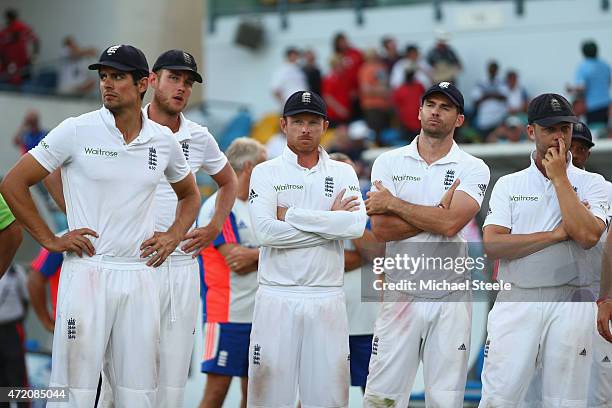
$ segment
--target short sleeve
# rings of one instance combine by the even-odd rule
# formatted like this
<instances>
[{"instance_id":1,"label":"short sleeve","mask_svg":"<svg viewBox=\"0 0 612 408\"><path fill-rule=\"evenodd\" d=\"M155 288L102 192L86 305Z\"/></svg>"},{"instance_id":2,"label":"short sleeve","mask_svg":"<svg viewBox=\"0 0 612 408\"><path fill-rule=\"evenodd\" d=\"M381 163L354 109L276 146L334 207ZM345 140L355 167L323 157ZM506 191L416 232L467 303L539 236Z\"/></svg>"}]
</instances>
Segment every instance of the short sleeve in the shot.
<instances>
[{"instance_id":1,"label":"short sleeve","mask_svg":"<svg viewBox=\"0 0 612 408\"><path fill-rule=\"evenodd\" d=\"M225 166L227 162L227 158L221 151L219 147L217 142L211 133L206 129L204 129L205 133L206 141L206 145L204 153L204 159L202 165L202 169L209 175L215 175L221 171Z\"/></svg>"},{"instance_id":2,"label":"short sleeve","mask_svg":"<svg viewBox=\"0 0 612 408\"><path fill-rule=\"evenodd\" d=\"M576 72L575 78L575 82L577 86L581 86L581 87L585 86L586 82L586 74L585 65L581 64L578 68Z\"/></svg>"},{"instance_id":3,"label":"short sleeve","mask_svg":"<svg viewBox=\"0 0 612 408\"><path fill-rule=\"evenodd\" d=\"M600 219L607 223L609 210L609 204L608 185L604 178L598 174L593 174L592 181L588 186L585 186L585 199L589 204L591 213Z\"/></svg>"},{"instance_id":4,"label":"short sleeve","mask_svg":"<svg viewBox=\"0 0 612 408\"><path fill-rule=\"evenodd\" d=\"M186 176L190 174L190 169L188 165L185 157L181 147L178 141L174 137L170 143L170 156L169 160L168 165L164 171L164 173L169 183L173 184L183 180Z\"/></svg>"},{"instance_id":5,"label":"short sleeve","mask_svg":"<svg viewBox=\"0 0 612 408\"><path fill-rule=\"evenodd\" d=\"M393 163L393 160L390 160L383 154L376 159L372 167L371 176L372 190L377 190L373 185L375 181L381 181L384 187L388 189L394 196L397 196L397 192L389 168L388 163Z\"/></svg>"},{"instance_id":6,"label":"short sleeve","mask_svg":"<svg viewBox=\"0 0 612 408\"><path fill-rule=\"evenodd\" d=\"M47 134L38 144L38 145L29 151L36 161L40 163L47 171L52 172L66 163L70 161L74 152L75 145L74 138L76 132L76 128L74 123L74 119L70 118L61 123Z\"/></svg>"},{"instance_id":7,"label":"short sleeve","mask_svg":"<svg viewBox=\"0 0 612 408\"><path fill-rule=\"evenodd\" d=\"M489 202L489 207L485 221L483 226L492 225L496 225L511 229L512 229L512 217L510 203L510 199L507 187L507 180L502 176L497 182L493 188Z\"/></svg>"},{"instance_id":8,"label":"short sleeve","mask_svg":"<svg viewBox=\"0 0 612 408\"><path fill-rule=\"evenodd\" d=\"M457 191L463 191L471 197L481 206L490 180L490 171L487 165L481 160L477 160L467 173L463 177L460 181Z\"/></svg>"}]
</instances>

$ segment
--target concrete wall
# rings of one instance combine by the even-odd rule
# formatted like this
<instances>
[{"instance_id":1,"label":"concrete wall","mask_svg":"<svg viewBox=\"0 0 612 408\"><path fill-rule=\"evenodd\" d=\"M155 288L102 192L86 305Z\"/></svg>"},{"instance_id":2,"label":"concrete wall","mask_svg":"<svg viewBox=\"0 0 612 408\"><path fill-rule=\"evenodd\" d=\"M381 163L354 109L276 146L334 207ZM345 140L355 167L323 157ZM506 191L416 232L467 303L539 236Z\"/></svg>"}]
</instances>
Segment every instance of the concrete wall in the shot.
<instances>
[{"instance_id":1,"label":"concrete wall","mask_svg":"<svg viewBox=\"0 0 612 408\"><path fill-rule=\"evenodd\" d=\"M318 54L321 67L326 71L328 59L331 53L331 37L338 31L344 31L354 44L363 49L378 46L383 35L393 35L402 47L409 43L416 43L425 51L433 45L435 28L443 28L451 33L451 44L458 52L465 66L465 71L459 79L460 89L468 93L479 78L484 76L486 62L492 58L498 59L503 72L509 68L518 69L527 88L533 93L548 91L562 92L566 84L572 80L576 66L581 61L580 44L587 38L595 39L599 45L601 56L612 62L612 12L601 12L599 0L527 0L523 17L516 15L514 1L500 1L448 2L443 5L443 22L436 24L431 4L365 9L365 24L358 27L353 10L294 12L289 17L289 30L281 30L278 14L260 15L267 32L267 46L254 52L235 45L232 41L241 17L225 17L217 20L216 31L206 38L206 74L210 80L205 90L207 98L248 103L256 113L268 112L276 107L269 88L271 75L282 60L286 46L313 47Z\"/></svg>"}]
</instances>

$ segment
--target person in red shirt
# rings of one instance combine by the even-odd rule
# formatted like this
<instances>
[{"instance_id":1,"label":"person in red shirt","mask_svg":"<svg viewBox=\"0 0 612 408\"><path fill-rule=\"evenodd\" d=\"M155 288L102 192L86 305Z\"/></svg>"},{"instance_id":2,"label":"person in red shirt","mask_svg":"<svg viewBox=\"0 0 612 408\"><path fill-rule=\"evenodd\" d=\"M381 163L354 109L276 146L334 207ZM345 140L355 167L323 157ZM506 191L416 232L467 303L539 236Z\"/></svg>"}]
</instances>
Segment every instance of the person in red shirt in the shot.
<instances>
[{"instance_id":1,"label":"person in red shirt","mask_svg":"<svg viewBox=\"0 0 612 408\"><path fill-rule=\"evenodd\" d=\"M352 119L358 119L362 117L359 102L359 86L358 73L360 68L364 61L364 57L361 51L351 45L344 33L337 33L334 37L333 42L333 46L335 53L341 56L344 70L344 74L349 84L351 97L352 109Z\"/></svg>"},{"instance_id":2,"label":"person in red shirt","mask_svg":"<svg viewBox=\"0 0 612 408\"><path fill-rule=\"evenodd\" d=\"M419 118L419 108L421 104L421 96L425 93L425 89L423 85L415 79L415 70L406 70L404 83L393 92L392 98L400 123L400 130L403 139L410 143L419 134L421 125Z\"/></svg>"},{"instance_id":3,"label":"person in red shirt","mask_svg":"<svg viewBox=\"0 0 612 408\"><path fill-rule=\"evenodd\" d=\"M342 124L346 124L350 119L352 114L351 95L351 90L349 82L344 74L344 69L341 55L334 55L330 60L330 73L323 78L322 91L322 95L328 108L328 119L330 123L330 127L334 128Z\"/></svg>"},{"instance_id":4,"label":"person in red shirt","mask_svg":"<svg viewBox=\"0 0 612 408\"><path fill-rule=\"evenodd\" d=\"M29 26L19 19L17 11L13 9L7 9L5 15L7 26L0 33L0 82L8 82L14 85L19 85L30 77L30 66L32 62L32 57L38 54L39 44L38 38L34 32ZM27 49L31 44L32 50Z\"/></svg>"}]
</instances>

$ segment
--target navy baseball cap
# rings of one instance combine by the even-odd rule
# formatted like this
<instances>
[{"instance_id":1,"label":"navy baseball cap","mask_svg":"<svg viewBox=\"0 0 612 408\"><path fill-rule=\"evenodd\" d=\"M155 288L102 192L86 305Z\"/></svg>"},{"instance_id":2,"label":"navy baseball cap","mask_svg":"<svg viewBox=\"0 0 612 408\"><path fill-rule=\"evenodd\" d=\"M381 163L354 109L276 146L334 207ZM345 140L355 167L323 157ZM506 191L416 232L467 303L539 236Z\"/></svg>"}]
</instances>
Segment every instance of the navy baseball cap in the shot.
<instances>
[{"instance_id":1,"label":"navy baseball cap","mask_svg":"<svg viewBox=\"0 0 612 408\"><path fill-rule=\"evenodd\" d=\"M531 124L535 123L541 126L549 126L564 122L574 123L578 123L578 119L575 114L569 101L561 95L552 93L546 93L538 96L529 103L528 110L528 123Z\"/></svg>"},{"instance_id":2,"label":"navy baseball cap","mask_svg":"<svg viewBox=\"0 0 612 408\"><path fill-rule=\"evenodd\" d=\"M326 105L323 99L316 93L308 91L299 91L292 94L285 103L283 111L283 116L292 116L303 112L313 113L321 116L327 119L327 114Z\"/></svg>"},{"instance_id":3,"label":"navy baseball cap","mask_svg":"<svg viewBox=\"0 0 612 408\"><path fill-rule=\"evenodd\" d=\"M456 105L460 113L463 114L464 112L464 99L462 94L456 86L450 82L445 81L434 85L429 88L423 95L421 99L421 106L429 95L436 93L441 93L448 97L454 105Z\"/></svg>"},{"instance_id":4,"label":"navy baseball cap","mask_svg":"<svg viewBox=\"0 0 612 408\"><path fill-rule=\"evenodd\" d=\"M165 69L183 71L188 71L192 73L193 77L196 82L202 83L202 77L197 71L197 65L193 56L188 52L176 49L169 50L161 54L157 59L153 67L153 72L163 68Z\"/></svg>"},{"instance_id":5,"label":"navy baseball cap","mask_svg":"<svg viewBox=\"0 0 612 408\"><path fill-rule=\"evenodd\" d=\"M580 140L588 144L589 148L594 146L592 139L592 135L587 125L584 122L580 121L578 123L574 124L573 129L572 136L572 140Z\"/></svg>"},{"instance_id":6,"label":"navy baseball cap","mask_svg":"<svg viewBox=\"0 0 612 408\"><path fill-rule=\"evenodd\" d=\"M97 70L102 67L109 67L114 68L120 71L129 72L139 71L137 72L149 73L149 68L148 63L144 54L141 50L133 46L120 44L109 47L102 53L98 62L88 66L89 70Z\"/></svg>"}]
</instances>

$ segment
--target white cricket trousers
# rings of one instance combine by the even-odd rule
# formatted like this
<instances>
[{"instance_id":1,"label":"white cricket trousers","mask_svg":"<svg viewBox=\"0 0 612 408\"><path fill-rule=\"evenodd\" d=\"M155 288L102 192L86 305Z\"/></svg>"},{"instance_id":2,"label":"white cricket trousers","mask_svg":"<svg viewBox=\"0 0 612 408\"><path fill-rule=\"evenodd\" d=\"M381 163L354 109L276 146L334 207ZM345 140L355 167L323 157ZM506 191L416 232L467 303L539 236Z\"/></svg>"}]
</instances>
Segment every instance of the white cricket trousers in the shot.
<instances>
[{"instance_id":1,"label":"white cricket trousers","mask_svg":"<svg viewBox=\"0 0 612 408\"><path fill-rule=\"evenodd\" d=\"M160 284L155 269L147 266L145 262L136 258L122 258L97 255L90 258L79 258L67 256L63 264L59 287L56 322L53 343L50 387L69 387L69 403L49 403L47 407L93 407L99 378L105 360L112 362L112 373L115 383L114 396L116 408L155 408L159 378L160 334Z\"/></svg>"},{"instance_id":2,"label":"white cricket trousers","mask_svg":"<svg viewBox=\"0 0 612 408\"><path fill-rule=\"evenodd\" d=\"M482 374L482 396L479 408L514 408L522 405L537 366L541 366L541 403L543 407L568 407L583 408L587 406L587 392L593 353L592 343L595 324L595 302L571 302L572 298L579 288L568 286L526 289L515 287L507 293L501 291L488 317L485 351L485 362Z\"/></svg>"},{"instance_id":3,"label":"white cricket trousers","mask_svg":"<svg viewBox=\"0 0 612 408\"><path fill-rule=\"evenodd\" d=\"M294 407L298 397L303 408L339 408L348 406L349 376L349 356L348 327L343 287L285 287L260 285L256 297L249 351L249 372L247 407L284 408Z\"/></svg>"},{"instance_id":4,"label":"white cricket trousers","mask_svg":"<svg viewBox=\"0 0 612 408\"><path fill-rule=\"evenodd\" d=\"M183 407L184 389L187 381L193 348L198 307L200 286L198 262L189 255L171 255L162 266L156 269L155 273L159 280L160 294L160 351L159 384L156 406L160 408L171 407ZM107 359L104 366L103 385L99 403L99 408L111 408L115 406L113 392L115 381L112 375L114 371L113 362Z\"/></svg>"},{"instance_id":5,"label":"white cricket trousers","mask_svg":"<svg viewBox=\"0 0 612 408\"><path fill-rule=\"evenodd\" d=\"M434 300L422 300L409 296L396 295L394 302L386 301L380 310L375 326L369 370L363 404L364 408L386 407L391 408L403 408L407 406L419 365L422 361L425 386L425 399L426 407L461 408L463 404L470 349L472 305L470 293L453 293L443 298Z\"/></svg>"}]
</instances>

